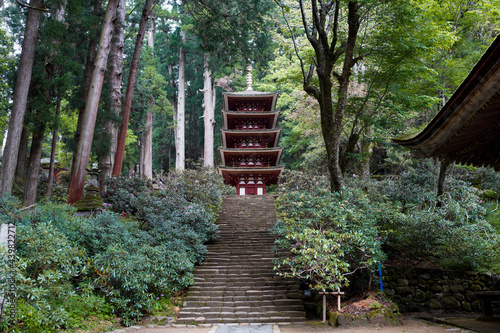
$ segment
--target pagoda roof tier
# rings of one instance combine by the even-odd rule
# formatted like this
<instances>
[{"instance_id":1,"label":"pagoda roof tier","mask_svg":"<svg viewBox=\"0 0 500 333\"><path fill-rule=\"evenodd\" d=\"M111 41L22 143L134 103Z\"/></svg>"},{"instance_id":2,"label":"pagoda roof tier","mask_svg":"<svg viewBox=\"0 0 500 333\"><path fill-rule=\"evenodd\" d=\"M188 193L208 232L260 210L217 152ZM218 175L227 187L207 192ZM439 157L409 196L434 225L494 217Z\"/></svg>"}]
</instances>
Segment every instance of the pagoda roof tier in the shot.
<instances>
[{"instance_id":1,"label":"pagoda roof tier","mask_svg":"<svg viewBox=\"0 0 500 333\"><path fill-rule=\"evenodd\" d=\"M240 148L244 149L259 148L263 148L276 147L278 143L279 137L281 131L280 127L275 129L263 130L235 130L221 129L222 142L224 148ZM242 140L246 141L244 145L242 145ZM252 143L249 146L249 140Z\"/></svg>"},{"instance_id":2,"label":"pagoda roof tier","mask_svg":"<svg viewBox=\"0 0 500 333\"><path fill-rule=\"evenodd\" d=\"M227 92L223 93L224 105L224 110L245 111L273 111L276 105L276 101L278 96L278 92L262 92L251 90L247 90L240 92Z\"/></svg>"},{"instance_id":3,"label":"pagoda roof tier","mask_svg":"<svg viewBox=\"0 0 500 333\"><path fill-rule=\"evenodd\" d=\"M222 167L218 167L218 171L223 177L225 184L236 186L238 182L241 177L263 177L266 185L277 184L279 175L286 168L282 165L274 167L260 168L242 168Z\"/></svg>"},{"instance_id":4,"label":"pagoda roof tier","mask_svg":"<svg viewBox=\"0 0 500 333\"><path fill-rule=\"evenodd\" d=\"M238 111L234 111L222 110L224 128L229 129L235 129L239 126L244 122L260 122L260 126L267 129L274 128L277 126L280 111L266 111L258 112Z\"/></svg>"},{"instance_id":5,"label":"pagoda roof tier","mask_svg":"<svg viewBox=\"0 0 500 333\"><path fill-rule=\"evenodd\" d=\"M438 157L447 159L458 163L477 166L488 165L493 166L498 172L500 168L500 54L500 37L499 35L457 90L425 129L418 133L393 139L395 143L411 148L421 157Z\"/></svg>"},{"instance_id":6,"label":"pagoda roof tier","mask_svg":"<svg viewBox=\"0 0 500 333\"><path fill-rule=\"evenodd\" d=\"M219 148L222 164L222 166L247 167L252 164L252 169L261 166L269 167L270 166L277 166L280 160L283 149L282 147L276 147L274 148L244 149L232 148Z\"/></svg>"}]
</instances>

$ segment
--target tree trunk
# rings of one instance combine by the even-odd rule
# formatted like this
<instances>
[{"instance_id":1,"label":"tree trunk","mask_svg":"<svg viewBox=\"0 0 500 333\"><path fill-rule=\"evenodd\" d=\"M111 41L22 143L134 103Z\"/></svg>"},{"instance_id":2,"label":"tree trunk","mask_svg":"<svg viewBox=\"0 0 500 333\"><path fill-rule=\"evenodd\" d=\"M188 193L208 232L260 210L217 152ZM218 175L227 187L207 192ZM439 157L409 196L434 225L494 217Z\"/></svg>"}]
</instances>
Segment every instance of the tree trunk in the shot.
<instances>
[{"instance_id":1,"label":"tree trunk","mask_svg":"<svg viewBox=\"0 0 500 333\"><path fill-rule=\"evenodd\" d=\"M26 126L23 126L18 154L18 158L15 177L22 179L26 179L27 173L27 158L29 142L29 138L30 132Z\"/></svg>"},{"instance_id":2,"label":"tree trunk","mask_svg":"<svg viewBox=\"0 0 500 333\"><path fill-rule=\"evenodd\" d=\"M359 134L355 132L353 132L349 137L347 144L340 157L340 161L341 169L342 174L345 174L347 167L348 164L350 164L352 169L354 162L352 156L354 152L358 142L359 138Z\"/></svg>"},{"instance_id":3,"label":"tree trunk","mask_svg":"<svg viewBox=\"0 0 500 333\"><path fill-rule=\"evenodd\" d=\"M214 156L213 152L214 148L214 127L215 123L214 118L214 91L212 83L212 74L210 70L210 61L211 53L204 53L204 71L203 75L204 79L204 87L203 89L204 101L203 105L204 109L204 149L203 153L204 161L204 166L214 168Z\"/></svg>"},{"instance_id":4,"label":"tree trunk","mask_svg":"<svg viewBox=\"0 0 500 333\"><path fill-rule=\"evenodd\" d=\"M58 121L60 113L61 101L60 96L57 101L56 110L56 120L54 124L51 146L51 153L50 160L49 173L47 183L47 187L46 198L50 201L54 176L55 162L55 157L58 139Z\"/></svg>"},{"instance_id":5,"label":"tree trunk","mask_svg":"<svg viewBox=\"0 0 500 333\"><path fill-rule=\"evenodd\" d=\"M52 91L55 74L55 67L53 64L53 60L56 54L55 46L60 42L56 37L51 40L51 50L45 61L45 80L48 84L45 93L45 105L41 106L47 110L39 109L36 111L35 128L33 133L29 164L28 173L23 198L23 204L27 207L32 205L36 202L37 196L37 191L40 172L40 165L46 126L46 122L43 118L43 113L48 111L51 105ZM66 4L63 0L59 5L54 16L55 20L62 24L64 19Z\"/></svg>"},{"instance_id":6,"label":"tree trunk","mask_svg":"<svg viewBox=\"0 0 500 333\"><path fill-rule=\"evenodd\" d=\"M184 31L181 30L181 45L179 53L179 67L178 90L178 96L176 120L176 135L175 139L176 153L176 170L185 170L185 66L186 56L184 47L186 39Z\"/></svg>"},{"instance_id":7,"label":"tree trunk","mask_svg":"<svg viewBox=\"0 0 500 333\"><path fill-rule=\"evenodd\" d=\"M122 102L121 100L122 96L121 90L123 66L124 39L125 35L125 0L119 0L117 4L115 25L110 52L109 71L109 76L111 88L110 96L111 102L110 112L118 116L120 114ZM110 150L106 156L101 156L99 160L99 168L101 169L100 178L100 185L102 193L106 191L104 181L111 176L116 152L118 129L117 124L113 121L107 121L104 126L110 135Z\"/></svg>"},{"instance_id":8,"label":"tree trunk","mask_svg":"<svg viewBox=\"0 0 500 333\"><path fill-rule=\"evenodd\" d=\"M116 11L117 4L117 0L109 0L102 28L96 60L94 69L90 83L88 95L82 121L81 134L77 149L75 163L73 167L74 172L72 173L67 203L73 204L81 198L85 184L86 170L89 161L93 136L99 103L106 67L113 31L113 17Z\"/></svg>"},{"instance_id":9,"label":"tree trunk","mask_svg":"<svg viewBox=\"0 0 500 333\"><path fill-rule=\"evenodd\" d=\"M150 96L150 98L148 102L149 108L148 112L145 117L145 126L143 134L142 150L141 154L142 160L141 159L142 167L141 165L142 174L149 179L153 179L152 162L152 138L153 116L152 110L154 106L155 101L154 96ZM150 28L148 31L148 39L147 44L151 49L153 56L154 44L154 40L155 24L154 17L151 17L151 23Z\"/></svg>"},{"instance_id":10,"label":"tree trunk","mask_svg":"<svg viewBox=\"0 0 500 333\"><path fill-rule=\"evenodd\" d=\"M17 164L18 154L26 107L34 60L35 50L41 11L34 9L28 9L24 35L21 52L17 79L15 88L7 138L3 156L3 165L2 176L0 186L0 195L11 193ZM39 8L43 7L43 0L30 0L30 7Z\"/></svg>"},{"instance_id":11,"label":"tree trunk","mask_svg":"<svg viewBox=\"0 0 500 333\"><path fill-rule=\"evenodd\" d=\"M81 98L82 104L79 108L79 112L78 117L77 126L76 130L74 134L74 141L78 144L80 137L83 116L85 109L85 103L82 102L87 99L88 93L88 88L91 76L94 70L94 64L96 55L97 31L95 37L93 32L98 30L98 24L93 25L90 34L89 32L88 49L84 71L84 76L80 94ZM93 16L98 16L102 8L102 0L95 0L93 11ZM76 159L76 153L74 152L72 161L71 176L74 171L74 167Z\"/></svg>"},{"instance_id":12,"label":"tree trunk","mask_svg":"<svg viewBox=\"0 0 500 333\"><path fill-rule=\"evenodd\" d=\"M41 117L41 112L39 111L35 114L37 114L37 121L35 121L35 129L32 136L32 142L30 152L29 162L28 169L28 174L26 179L24 192L23 197L23 205L26 207L33 205L36 201L37 193L38 182L40 173L40 162L42 153L43 143L46 125L44 121L40 121Z\"/></svg>"},{"instance_id":13,"label":"tree trunk","mask_svg":"<svg viewBox=\"0 0 500 333\"><path fill-rule=\"evenodd\" d=\"M119 176L121 172L125 147L125 143L128 127L131 108L133 95L138 68L147 23L152 7L152 0L146 0L139 25L139 29L132 59L123 107L122 114L122 122L119 131L117 143L117 147L113 169L112 176Z\"/></svg>"},{"instance_id":14,"label":"tree trunk","mask_svg":"<svg viewBox=\"0 0 500 333\"><path fill-rule=\"evenodd\" d=\"M444 192L444 184L447 170L451 162L448 158L445 157L440 159L440 170L438 179L437 190L437 197L441 196Z\"/></svg>"},{"instance_id":15,"label":"tree trunk","mask_svg":"<svg viewBox=\"0 0 500 333\"><path fill-rule=\"evenodd\" d=\"M319 88L311 84L312 72L303 71L305 91L317 99L320 105L321 125L323 137L327 154L327 166L330 177L331 191L340 191L344 186L343 177L339 161L340 139L345 108L347 103L348 89L352 68L355 64L354 55L354 50L360 23L359 8L358 1L349 1L347 14L348 32L347 40L344 45L337 45L338 32L339 26L338 21L340 10L340 1L336 0L334 5L332 2L326 3L319 2L320 8L317 1L312 1L314 31L310 32L304 12L303 1L300 1L305 29L307 29L307 37L314 49L316 57L315 62L318 78ZM336 75L339 84L337 101L333 109L331 76L334 68L341 54L345 54L341 73ZM328 31L326 24L328 20L324 17L332 9L335 13L333 31ZM332 43L327 42L331 33ZM332 3L333 7L327 8Z\"/></svg>"},{"instance_id":16,"label":"tree trunk","mask_svg":"<svg viewBox=\"0 0 500 333\"><path fill-rule=\"evenodd\" d=\"M371 127L368 122L365 122L364 134L360 142L361 161L359 170L360 176L362 180L368 180L370 177L370 163L372 151L372 143L370 139L371 135Z\"/></svg>"}]
</instances>

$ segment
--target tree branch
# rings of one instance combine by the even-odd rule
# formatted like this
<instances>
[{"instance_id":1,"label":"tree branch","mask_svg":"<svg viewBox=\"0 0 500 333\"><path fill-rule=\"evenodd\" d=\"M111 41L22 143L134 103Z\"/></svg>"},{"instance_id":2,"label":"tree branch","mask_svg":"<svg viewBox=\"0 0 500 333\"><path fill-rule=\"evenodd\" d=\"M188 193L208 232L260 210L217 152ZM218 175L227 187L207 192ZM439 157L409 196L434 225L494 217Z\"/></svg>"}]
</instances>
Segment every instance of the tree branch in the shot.
<instances>
[{"instance_id":1,"label":"tree branch","mask_svg":"<svg viewBox=\"0 0 500 333\"><path fill-rule=\"evenodd\" d=\"M50 13L52 12L47 9L43 8L33 7L24 3L23 4L20 0L16 0L17 3L21 6L29 9L36 10L48 13Z\"/></svg>"}]
</instances>

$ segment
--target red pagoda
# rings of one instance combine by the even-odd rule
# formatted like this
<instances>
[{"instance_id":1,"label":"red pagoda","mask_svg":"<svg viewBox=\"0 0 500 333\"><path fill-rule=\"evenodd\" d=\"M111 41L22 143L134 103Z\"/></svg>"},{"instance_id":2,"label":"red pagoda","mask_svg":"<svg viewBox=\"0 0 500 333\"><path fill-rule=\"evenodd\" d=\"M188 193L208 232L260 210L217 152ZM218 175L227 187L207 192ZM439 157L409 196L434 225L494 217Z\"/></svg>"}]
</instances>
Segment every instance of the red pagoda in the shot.
<instances>
[{"instance_id":1,"label":"red pagoda","mask_svg":"<svg viewBox=\"0 0 500 333\"><path fill-rule=\"evenodd\" d=\"M223 93L224 107L222 111L223 117L223 127L221 131L223 147L219 148L222 164L218 169L224 179L224 183L236 186L238 195L264 195L266 191L266 185L276 184L279 176L284 167L279 164L283 148L277 146L281 129L277 128L278 118L280 112L275 110L278 93L257 92L252 89L251 68L247 76L247 83L248 87L246 91L233 93Z\"/></svg>"}]
</instances>

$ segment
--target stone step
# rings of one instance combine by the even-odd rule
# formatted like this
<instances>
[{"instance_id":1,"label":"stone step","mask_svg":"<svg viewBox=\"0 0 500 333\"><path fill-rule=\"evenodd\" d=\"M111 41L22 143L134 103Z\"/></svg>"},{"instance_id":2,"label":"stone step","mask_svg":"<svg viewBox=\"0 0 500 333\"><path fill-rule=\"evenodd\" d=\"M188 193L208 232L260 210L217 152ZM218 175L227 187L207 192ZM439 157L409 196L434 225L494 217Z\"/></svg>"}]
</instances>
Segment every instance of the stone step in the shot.
<instances>
[{"instance_id":1,"label":"stone step","mask_svg":"<svg viewBox=\"0 0 500 333\"><path fill-rule=\"evenodd\" d=\"M257 286L261 288L268 289L273 288L286 289L297 288L300 286L298 282L294 280L290 280L282 278L282 280L274 279L274 276L268 279L258 276L252 277L246 277L230 279L219 278L215 281L210 277L195 277L195 284L190 288L197 288L201 287L208 288L221 288L230 287L235 288L252 287Z\"/></svg>"},{"instance_id":2,"label":"stone step","mask_svg":"<svg viewBox=\"0 0 500 333\"><path fill-rule=\"evenodd\" d=\"M245 318L260 317L258 318L267 317L280 317L299 318L304 319L304 315L303 311L265 311L261 308L260 311L249 311L245 310L239 311L206 311L208 312L200 311L182 311L179 313L182 317L193 318L201 317L210 318Z\"/></svg>"},{"instance_id":3,"label":"stone step","mask_svg":"<svg viewBox=\"0 0 500 333\"><path fill-rule=\"evenodd\" d=\"M216 298L220 298L224 300L242 300L246 299L250 300L255 299L269 300L273 300L278 297L284 297L292 299L301 297L301 293L298 291L286 290L266 290L246 289L244 290L197 290L190 290L189 297L187 300L215 300Z\"/></svg>"},{"instance_id":4,"label":"stone step","mask_svg":"<svg viewBox=\"0 0 500 333\"><path fill-rule=\"evenodd\" d=\"M304 311L304 306L301 304L297 304L295 305L280 306L272 305L266 305L253 307L249 306L236 306L214 307L210 307L206 306L202 307L183 307L181 310L182 313L191 312L206 312L239 312L243 311L252 312L256 309L259 309L259 311L269 312L300 311Z\"/></svg>"},{"instance_id":5,"label":"stone step","mask_svg":"<svg viewBox=\"0 0 500 333\"><path fill-rule=\"evenodd\" d=\"M201 317L182 317L178 318L177 323L182 324L215 324L219 323L228 324L240 324L244 323L253 324L287 324L296 323L294 324L306 323L305 317L303 318L298 318L282 316L268 317L254 317L238 318L231 317L209 318Z\"/></svg>"},{"instance_id":6,"label":"stone step","mask_svg":"<svg viewBox=\"0 0 500 333\"><path fill-rule=\"evenodd\" d=\"M219 239L207 246L206 260L196 268L194 277L195 284L189 288L188 293L185 297L183 306L179 314L177 322L186 324L241 323L278 323L305 322L305 313L301 298L300 285L297 280L277 276L273 269L274 263L278 256L274 251L276 237L269 232L274 226L276 219L273 196L225 196L217 223L219 228Z\"/></svg>"},{"instance_id":7,"label":"stone step","mask_svg":"<svg viewBox=\"0 0 500 333\"><path fill-rule=\"evenodd\" d=\"M302 305L302 301L299 299L276 298L276 299L271 300L249 299L243 298L240 300L226 300L228 301L222 299L218 300L184 300L183 307L211 307L215 308L220 307L228 307L249 306L252 308L266 306L275 306L282 307Z\"/></svg>"}]
</instances>

